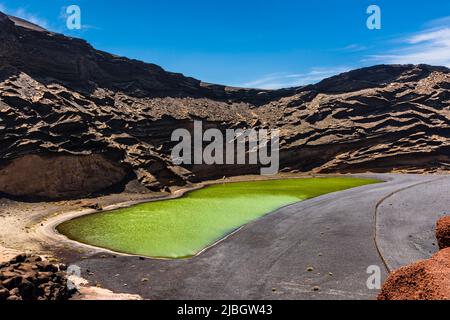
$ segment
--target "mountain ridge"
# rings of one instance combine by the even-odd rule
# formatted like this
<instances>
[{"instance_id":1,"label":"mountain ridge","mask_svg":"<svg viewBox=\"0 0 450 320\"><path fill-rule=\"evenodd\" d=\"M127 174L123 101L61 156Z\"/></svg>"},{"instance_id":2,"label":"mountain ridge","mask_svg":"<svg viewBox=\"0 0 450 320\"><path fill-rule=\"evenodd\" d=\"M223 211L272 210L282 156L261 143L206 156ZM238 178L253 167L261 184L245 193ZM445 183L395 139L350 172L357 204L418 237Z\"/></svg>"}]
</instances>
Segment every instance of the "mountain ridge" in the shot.
<instances>
[{"instance_id":1,"label":"mountain ridge","mask_svg":"<svg viewBox=\"0 0 450 320\"><path fill-rule=\"evenodd\" d=\"M258 166L216 166L196 165L179 167L170 160L170 151L174 144L169 140L173 130L181 128L193 131L193 120L202 120L205 128L229 129L264 128L280 128L280 163L282 171L291 172L336 173L375 171L439 172L448 170L450 145L450 72L449 68L424 65L381 65L349 71L307 86L274 90L244 89L206 83L180 74L168 72L156 65L120 57L95 49L85 41L46 31L22 27L0 12L0 192L13 196L55 198L74 197L108 190L112 187L163 190L173 186L231 175L252 174L258 172ZM54 173L48 168L60 168L71 167L71 172ZM37 179L30 178L30 171L41 173ZM107 172L115 172L109 179L102 178Z\"/></svg>"}]
</instances>

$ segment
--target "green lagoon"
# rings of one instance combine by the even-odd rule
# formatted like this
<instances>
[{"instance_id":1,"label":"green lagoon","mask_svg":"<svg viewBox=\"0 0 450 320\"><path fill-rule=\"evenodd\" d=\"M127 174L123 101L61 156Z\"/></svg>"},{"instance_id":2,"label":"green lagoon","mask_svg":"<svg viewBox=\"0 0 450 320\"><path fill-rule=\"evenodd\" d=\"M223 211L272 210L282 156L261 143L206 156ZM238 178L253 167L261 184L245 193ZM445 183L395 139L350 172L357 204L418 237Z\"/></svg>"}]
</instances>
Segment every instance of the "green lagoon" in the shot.
<instances>
[{"instance_id":1,"label":"green lagoon","mask_svg":"<svg viewBox=\"0 0 450 320\"><path fill-rule=\"evenodd\" d=\"M238 228L283 206L325 194L360 186L380 182L372 179L346 178L316 178L273 180L217 184L191 192L178 199L165 200L150 202L123 209L89 215L65 222L57 227L58 231L73 240L119 252L158 258L184 258L193 256Z\"/></svg>"}]
</instances>

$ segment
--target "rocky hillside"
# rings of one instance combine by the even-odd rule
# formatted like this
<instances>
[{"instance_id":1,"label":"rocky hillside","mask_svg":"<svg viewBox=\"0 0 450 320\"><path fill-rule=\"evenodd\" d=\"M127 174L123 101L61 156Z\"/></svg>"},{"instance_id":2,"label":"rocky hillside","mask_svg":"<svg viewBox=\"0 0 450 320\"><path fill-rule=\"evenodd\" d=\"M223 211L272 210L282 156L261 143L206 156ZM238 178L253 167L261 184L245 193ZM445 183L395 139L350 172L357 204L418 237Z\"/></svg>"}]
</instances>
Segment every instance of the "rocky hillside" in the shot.
<instances>
[{"instance_id":1,"label":"rocky hillside","mask_svg":"<svg viewBox=\"0 0 450 320\"><path fill-rule=\"evenodd\" d=\"M196 165L181 167L173 165L169 154L174 144L169 140L173 130L180 128L193 129L193 120L203 120L204 128L279 128L281 132L280 147L281 167L283 171L321 172L410 171L440 171L449 169L450 115L450 70L443 67L404 65L383 65L348 72L309 86L278 90L241 89L209 84L179 74L167 72L158 66L124 58L96 50L85 41L55 34L0 13L0 191L11 196L53 198L75 197L127 186L159 190L174 185L183 185L188 181L259 172L257 166L216 166Z\"/></svg>"}]
</instances>

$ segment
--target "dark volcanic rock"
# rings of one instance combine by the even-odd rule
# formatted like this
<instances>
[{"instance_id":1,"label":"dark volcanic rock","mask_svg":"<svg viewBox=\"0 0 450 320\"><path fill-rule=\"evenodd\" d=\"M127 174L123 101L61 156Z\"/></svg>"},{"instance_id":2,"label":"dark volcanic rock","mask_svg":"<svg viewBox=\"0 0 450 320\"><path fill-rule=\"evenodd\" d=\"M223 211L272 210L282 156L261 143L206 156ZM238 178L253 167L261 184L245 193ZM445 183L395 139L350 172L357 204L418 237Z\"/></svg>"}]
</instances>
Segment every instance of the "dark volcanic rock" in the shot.
<instances>
[{"instance_id":1,"label":"dark volcanic rock","mask_svg":"<svg viewBox=\"0 0 450 320\"><path fill-rule=\"evenodd\" d=\"M127 171L119 165L111 161L100 155L96 154L78 156L70 155L42 155L29 154L20 157L6 164L0 172L0 181L1 191L14 196L26 196L33 195L34 197L49 198L75 197L80 195L93 193L100 190L104 190L119 183L125 179L127 175Z\"/></svg>"},{"instance_id":2,"label":"dark volcanic rock","mask_svg":"<svg viewBox=\"0 0 450 320\"><path fill-rule=\"evenodd\" d=\"M20 255L6 263L3 263L0 267L0 301L9 300L68 300L75 292L67 287L67 278L64 272L65 266L60 267L43 260L39 256L31 255Z\"/></svg>"},{"instance_id":3,"label":"dark volcanic rock","mask_svg":"<svg viewBox=\"0 0 450 320\"><path fill-rule=\"evenodd\" d=\"M449 134L450 72L447 68L422 65L383 65L351 71L325 80L315 85L281 90L262 90L233 88L205 83L179 74L167 72L158 66L97 51L84 41L49 32L35 26L9 18L0 13L0 192L15 196L36 196L53 198L76 197L124 185L134 179L150 190L163 190L170 185L183 185L187 182L260 172L258 166L217 166L193 165L182 168L171 163L170 152L175 143L170 141L173 130L181 128L193 130L193 120L203 120L204 128L280 128L280 168L285 171L344 172L386 171L433 172L449 169ZM13 168L26 168L22 174L11 174Z\"/></svg>"}]
</instances>

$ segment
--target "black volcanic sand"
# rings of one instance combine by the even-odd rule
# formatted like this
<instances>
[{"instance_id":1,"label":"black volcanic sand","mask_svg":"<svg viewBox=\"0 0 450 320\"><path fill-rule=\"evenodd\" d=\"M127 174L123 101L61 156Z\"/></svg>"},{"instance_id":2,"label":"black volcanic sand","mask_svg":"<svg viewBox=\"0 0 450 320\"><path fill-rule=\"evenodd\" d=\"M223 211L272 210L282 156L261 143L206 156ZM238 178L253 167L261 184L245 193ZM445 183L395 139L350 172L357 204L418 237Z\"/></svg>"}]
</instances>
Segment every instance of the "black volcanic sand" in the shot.
<instances>
[{"instance_id":1,"label":"black volcanic sand","mask_svg":"<svg viewBox=\"0 0 450 320\"><path fill-rule=\"evenodd\" d=\"M147 299L375 299L379 291L367 289L366 282L368 277L367 268L372 265L380 266L383 281L388 273L377 250L385 251L383 239L390 227L375 228L375 210L392 194L396 194L419 183L424 186L396 201L407 202L425 188L432 191L434 185L440 188L438 181L446 180L450 184L450 176L399 175L383 175L374 177L389 180L385 183L366 186L323 196L286 207L247 225L240 231L197 257L177 260L157 260L106 254L99 254L82 258L78 255L63 253L68 261L80 265L85 277L94 283L117 292L136 293ZM416 248L435 241L433 232L429 238L416 239ZM414 226L415 213L410 211L410 224ZM433 230L436 219L430 215L429 221ZM437 204L428 202L429 212ZM421 252L425 259L432 253ZM382 257L389 262L394 256Z\"/></svg>"}]
</instances>

